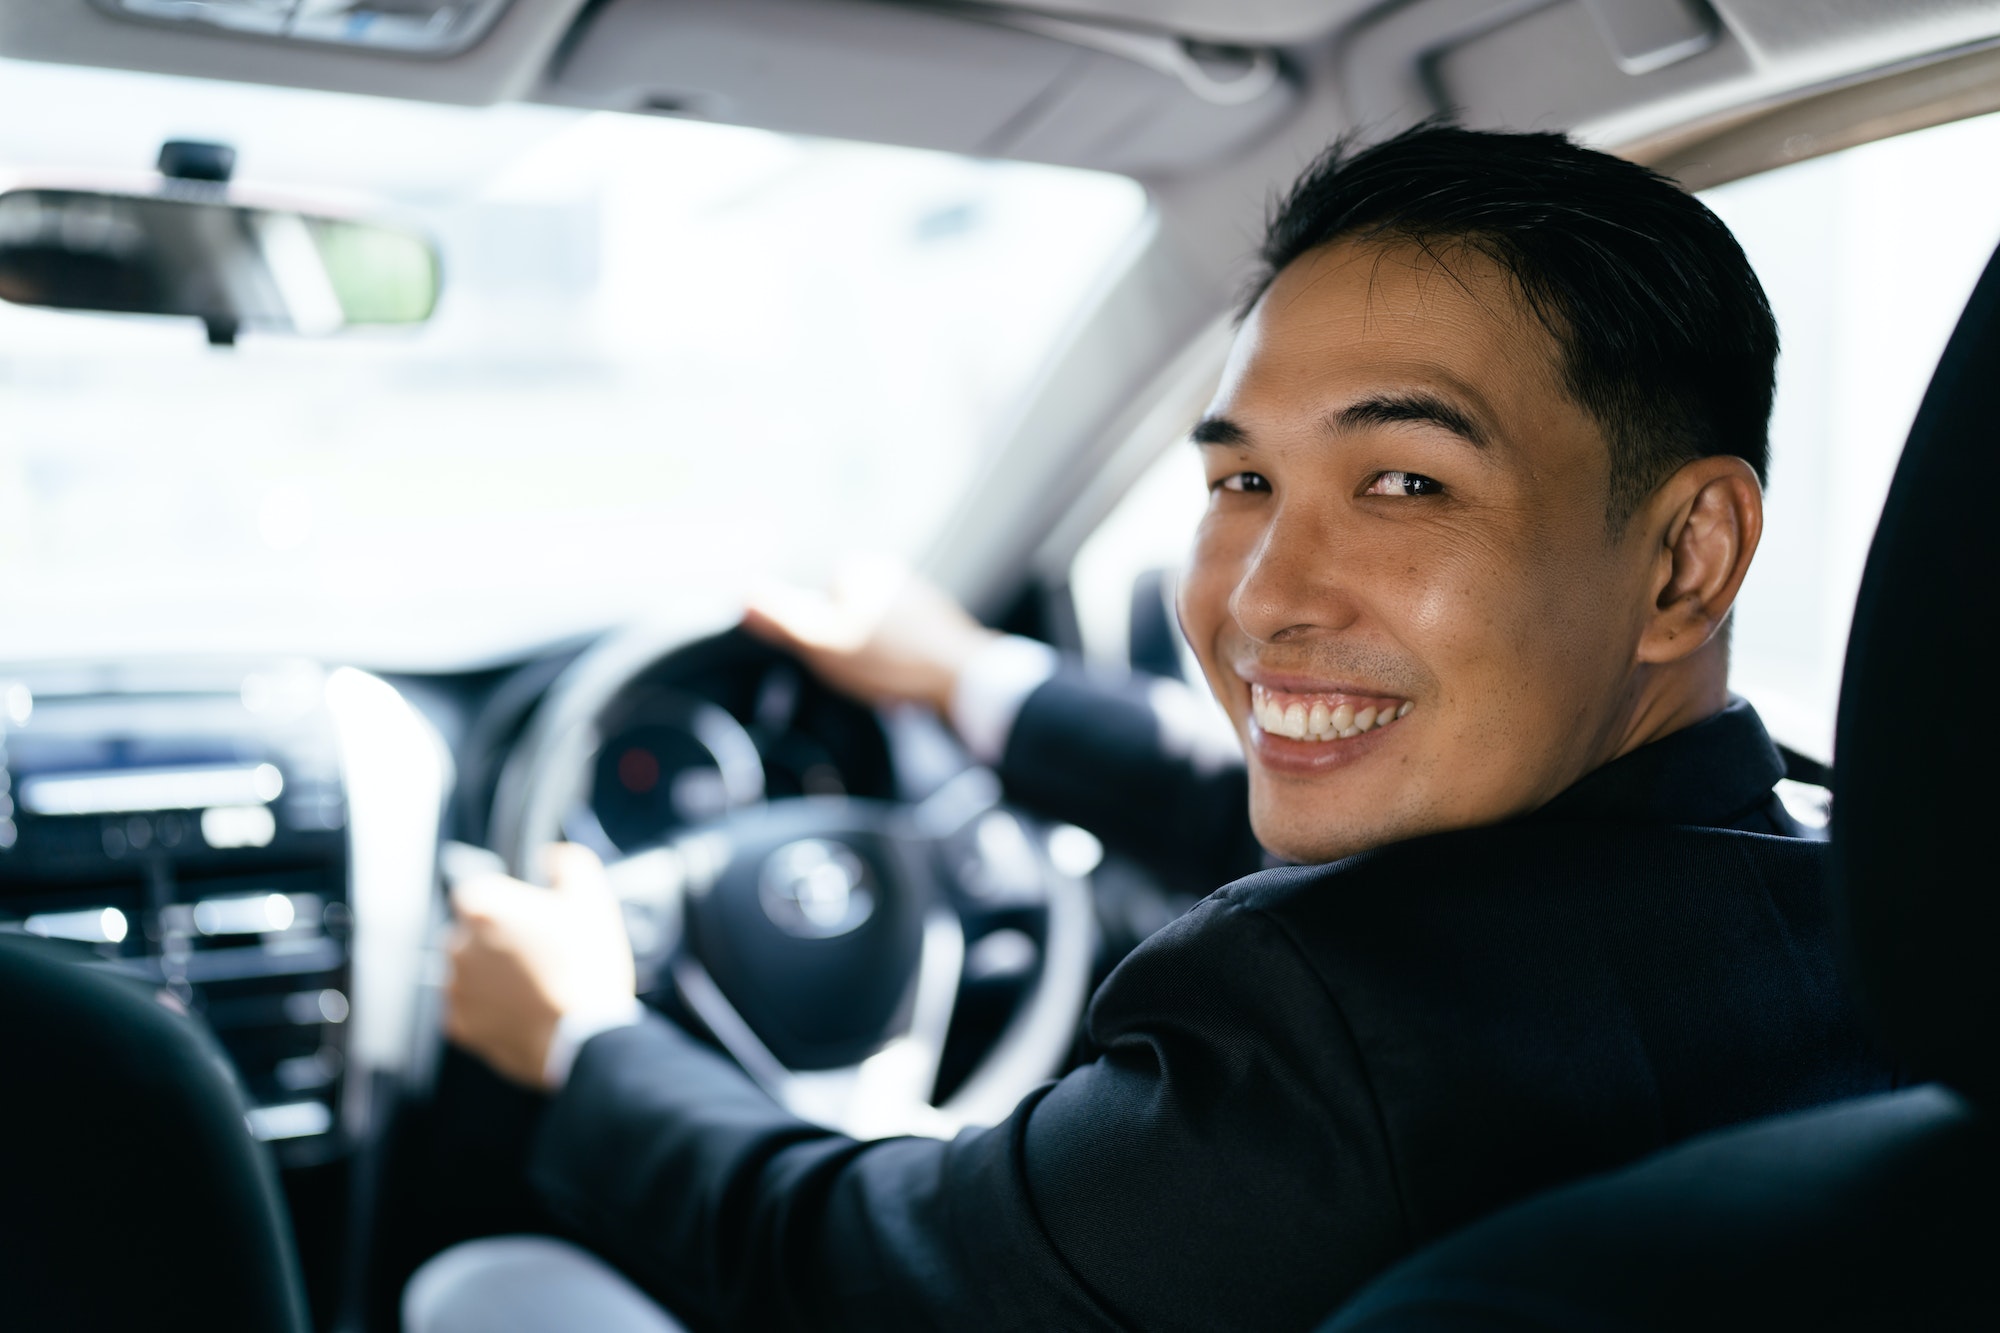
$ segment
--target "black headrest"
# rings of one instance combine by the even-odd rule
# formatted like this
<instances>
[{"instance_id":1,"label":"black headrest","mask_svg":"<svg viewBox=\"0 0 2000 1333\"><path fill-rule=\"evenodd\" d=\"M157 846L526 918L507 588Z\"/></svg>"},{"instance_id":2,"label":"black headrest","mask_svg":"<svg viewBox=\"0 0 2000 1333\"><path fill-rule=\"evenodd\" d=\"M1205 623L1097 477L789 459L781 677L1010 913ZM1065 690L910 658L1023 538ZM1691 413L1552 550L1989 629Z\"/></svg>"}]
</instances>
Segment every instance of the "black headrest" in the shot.
<instances>
[{"instance_id":1,"label":"black headrest","mask_svg":"<svg viewBox=\"0 0 2000 1333\"><path fill-rule=\"evenodd\" d=\"M140 984L87 969L52 942L0 934L0 1140L7 1155L0 1181L0 1326L24 1329L239 1328L247 1333L304 1333L308 1326L290 1230L268 1157L244 1126L244 1105L224 1055L199 1024L167 1007Z\"/></svg>"},{"instance_id":2,"label":"black headrest","mask_svg":"<svg viewBox=\"0 0 2000 1333\"><path fill-rule=\"evenodd\" d=\"M2000 935L1996 920L2000 865L1986 835L1996 826L1995 777L2000 773L2000 703L1987 697L2000 635L2000 352L2000 254L1981 278L1933 377L1895 474L1862 581L1845 664L1836 742L1832 836L1857 980L1893 1051L1920 1076L1939 1079L1988 1103L2000 1088Z\"/></svg>"}]
</instances>

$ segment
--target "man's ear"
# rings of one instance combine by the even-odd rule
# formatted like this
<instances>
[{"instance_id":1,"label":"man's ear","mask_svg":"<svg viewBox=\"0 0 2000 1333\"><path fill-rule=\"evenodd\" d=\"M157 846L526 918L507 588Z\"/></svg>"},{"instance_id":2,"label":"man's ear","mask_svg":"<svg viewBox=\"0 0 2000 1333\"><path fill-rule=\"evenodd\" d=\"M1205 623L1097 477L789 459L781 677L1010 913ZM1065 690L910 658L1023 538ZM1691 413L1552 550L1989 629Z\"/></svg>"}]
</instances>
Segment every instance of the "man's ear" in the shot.
<instances>
[{"instance_id":1,"label":"man's ear","mask_svg":"<svg viewBox=\"0 0 2000 1333\"><path fill-rule=\"evenodd\" d=\"M1710 641L1723 624L1738 593L1760 539L1763 522L1761 485L1747 461L1721 454L1690 461L1664 482L1633 522L1640 524L1653 554L1649 590L1651 597L1638 650L1639 661L1663 665L1685 659Z\"/></svg>"}]
</instances>

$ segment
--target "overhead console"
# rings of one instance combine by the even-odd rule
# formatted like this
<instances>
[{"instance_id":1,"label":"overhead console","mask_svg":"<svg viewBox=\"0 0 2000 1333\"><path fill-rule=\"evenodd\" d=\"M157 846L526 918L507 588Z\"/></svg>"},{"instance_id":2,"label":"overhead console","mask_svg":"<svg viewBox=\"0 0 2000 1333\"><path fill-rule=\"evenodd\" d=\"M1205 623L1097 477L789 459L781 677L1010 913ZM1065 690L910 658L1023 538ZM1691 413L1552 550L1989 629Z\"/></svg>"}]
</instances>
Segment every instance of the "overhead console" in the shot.
<instances>
[{"instance_id":1,"label":"overhead console","mask_svg":"<svg viewBox=\"0 0 2000 1333\"><path fill-rule=\"evenodd\" d=\"M585 14L549 76L543 99L573 105L693 116L773 129L1148 175L1202 165L1263 134L1294 105L1297 92L1271 49L1205 44L1167 34L975 5L910 5L858 0L609 0Z\"/></svg>"},{"instance_id":2,"label":"overhead console","mask_svg":"<svg viewBox=\"0 0 2000 1333\"><path fill-rule=\"evenodd\" d=\"M414 1012L424 924L428 920L441 761L424 753L420 726L379 679L299 663L0 671L0 928L69 942L82 961L150 983L208 1022L237 1067L250 1105L249 1127L289 1165L327 1160L352 1141L367 1113L367 1076L408 1063L415 1048ZM383 792L384 774L394 769L404 791Z\"/></svg>"}]
</instances>

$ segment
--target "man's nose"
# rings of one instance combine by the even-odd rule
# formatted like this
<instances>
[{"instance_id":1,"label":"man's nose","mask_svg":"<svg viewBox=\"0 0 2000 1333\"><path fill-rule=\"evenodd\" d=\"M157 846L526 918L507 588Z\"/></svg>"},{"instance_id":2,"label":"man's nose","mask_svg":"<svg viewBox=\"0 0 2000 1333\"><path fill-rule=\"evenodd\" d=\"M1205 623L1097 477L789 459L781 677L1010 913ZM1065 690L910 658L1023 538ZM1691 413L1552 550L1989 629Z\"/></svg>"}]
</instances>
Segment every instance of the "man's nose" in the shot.
<instances>
[{"instance_id":1,"label":"man's nose","mask_svg":"<svg viewBox=\"0 0 2000 1333\"><path fill-rule=\"evenodd\" d=\"M1347 548L1351 543L1338 514L1321 505L1290 501L1277 506L1270 522L1244 566L1230 603L1232 615L1245 634L1257 641L1283 641L1351 627L1360 615Z\"/></svg>"}]
</instances>

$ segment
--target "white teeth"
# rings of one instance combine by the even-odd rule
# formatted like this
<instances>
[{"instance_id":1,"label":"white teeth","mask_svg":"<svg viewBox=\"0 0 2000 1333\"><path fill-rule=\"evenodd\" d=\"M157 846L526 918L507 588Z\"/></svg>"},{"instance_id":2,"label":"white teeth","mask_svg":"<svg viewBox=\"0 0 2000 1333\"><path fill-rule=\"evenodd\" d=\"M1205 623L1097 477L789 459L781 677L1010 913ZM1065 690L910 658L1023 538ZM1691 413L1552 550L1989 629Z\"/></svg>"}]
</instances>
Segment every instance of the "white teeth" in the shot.
<instances>
[{"instance_id":1,"label":"white teeth","mask_svg":"<svg viewBox=\"0 0 2000 1333\"><path fill-rule=\"evenodd\" d=\"M1260 728L1270 734L1297 740L1326 741L1351 738L1388 725L1409 713L1414 705L1407 701L1395 706L1366 705L1358 710L1346 703L1331 708L1322 700L1306 703L1280 704L1261 687L1254 687L1251 696L1252 715Z\"/></svg>"}]
</instances>

